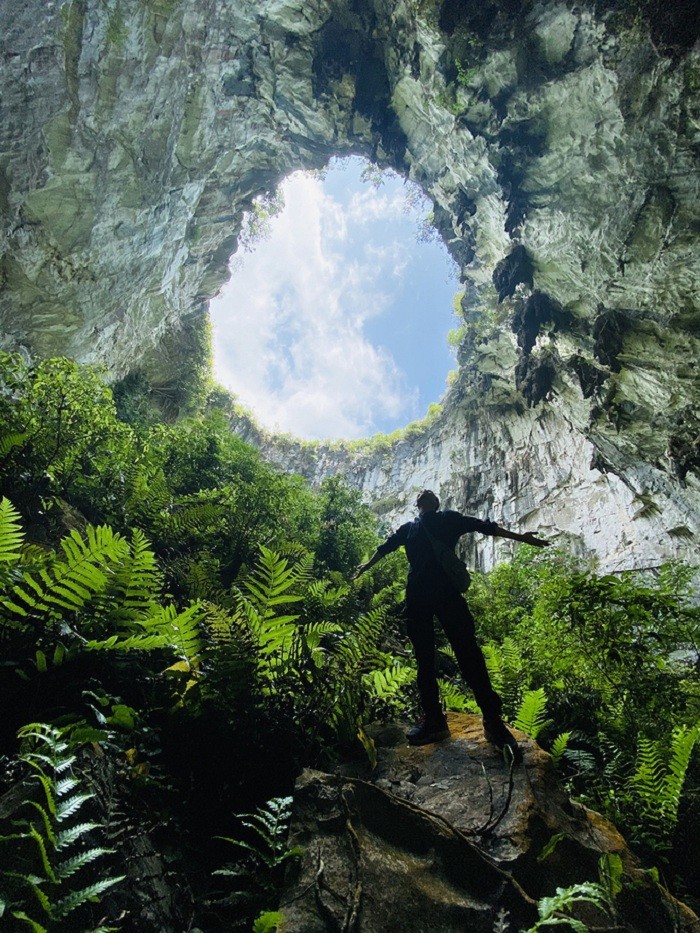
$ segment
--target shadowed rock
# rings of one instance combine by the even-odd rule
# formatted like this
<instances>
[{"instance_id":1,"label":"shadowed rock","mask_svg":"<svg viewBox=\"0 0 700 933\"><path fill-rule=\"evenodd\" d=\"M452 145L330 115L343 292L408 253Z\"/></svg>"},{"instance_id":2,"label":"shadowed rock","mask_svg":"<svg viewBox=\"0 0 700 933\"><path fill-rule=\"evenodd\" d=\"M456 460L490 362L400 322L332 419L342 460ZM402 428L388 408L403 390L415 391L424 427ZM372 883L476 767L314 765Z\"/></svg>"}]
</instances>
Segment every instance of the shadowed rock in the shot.
<instances>
[{"instance_id":1,"label":"shadowed rock","mask_svg":"<svg viewBox=\"0 0 700 933\"><path fill-rule=\"evenodd\" d=\"M339 930L379 933L390 930L451 931L493 931L499 921L503 929L522 930L535 923L537 900L571 884L598 880L598 862L603 854L620 856L625 886L616 899L614 917L586 904L576 916L594 928L642 933L700 930L699 919L648 876L613 825L600 815L570 800L561 786L549 755L521 734L525 762L511 771L499 753L484 741L479 717L448 713L452 736L445 742L412 749L395 729L389 740L398 744L379 748L377 764L371 774L332 775L306 770L297 783L290 843L304 848L300 864L290 871L279 908L285 913L288 933ZM386 732L376 734L377 742L387 742Z\"/></svg>"}]
</instances>

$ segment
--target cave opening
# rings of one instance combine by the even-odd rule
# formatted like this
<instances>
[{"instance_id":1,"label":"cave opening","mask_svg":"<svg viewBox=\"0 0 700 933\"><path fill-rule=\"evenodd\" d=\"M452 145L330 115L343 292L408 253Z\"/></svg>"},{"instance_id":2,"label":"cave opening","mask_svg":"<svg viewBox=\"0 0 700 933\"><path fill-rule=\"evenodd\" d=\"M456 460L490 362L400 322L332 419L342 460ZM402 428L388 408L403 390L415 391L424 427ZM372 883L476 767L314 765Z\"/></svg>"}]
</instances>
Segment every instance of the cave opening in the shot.
<instances>
[{"instance_id":1,"label":"cave opening","mask_svg":"<svg viewBox=\"0 0 700 933\"><path fill-rule=\"evenodd\" d=\"M324 169L289 174L272 193L258 197L246 215L230 265L230 278L209 305L213 339L215 378L232 393L264 430L308 440L352 439L393 432L436 411L449 383L455 378L459 288L458 269L432 222L431 204L418 185L359 156L331 158Z\"/></svg>"}]
</instances>

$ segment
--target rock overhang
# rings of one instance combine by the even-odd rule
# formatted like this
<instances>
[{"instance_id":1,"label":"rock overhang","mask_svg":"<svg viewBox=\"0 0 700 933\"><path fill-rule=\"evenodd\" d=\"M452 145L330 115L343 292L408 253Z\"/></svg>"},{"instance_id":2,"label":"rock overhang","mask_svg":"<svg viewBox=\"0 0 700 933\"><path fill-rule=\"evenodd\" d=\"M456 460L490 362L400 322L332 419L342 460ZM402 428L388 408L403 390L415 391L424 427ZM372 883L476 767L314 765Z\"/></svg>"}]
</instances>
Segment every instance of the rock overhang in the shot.
<instances>
[{"instance_id":1,"label":"rock overhang","mask_svg":"<svg viewBox=\"0 0 700 933\"><path fill-rule=\"evenodd\" d=\"M1 310L5 345L106 363L115 378L142 367L158 382L178 368L178 334L191 331L227 275L245 209L293 169L319 167L333 155L359 153L416 181L435 203L435 223L464 277L464 339L459 353L460 371L438 419L378 457L320 453L306 472L317 476L343 468L374 498L412 497L414 484L439 486L446 503L573 536L583 549L622 569L688 553L688 536L668 536L669 529L698 530L698 455L692 439L697 416L697 209L698 57L685 42L660 55L642 22L612 25L592 7L556 2L443 3L211 2L205 9L183 0L101 3L73 0L61 5L27 4L6 28L0 144L4 225ZM662 518L635 520L635 500L655 495ZM289 466L302 458L278 447L270 453ZM497 555L489 551L472 556L487 566Z\"/></svg>"}]
</instances>

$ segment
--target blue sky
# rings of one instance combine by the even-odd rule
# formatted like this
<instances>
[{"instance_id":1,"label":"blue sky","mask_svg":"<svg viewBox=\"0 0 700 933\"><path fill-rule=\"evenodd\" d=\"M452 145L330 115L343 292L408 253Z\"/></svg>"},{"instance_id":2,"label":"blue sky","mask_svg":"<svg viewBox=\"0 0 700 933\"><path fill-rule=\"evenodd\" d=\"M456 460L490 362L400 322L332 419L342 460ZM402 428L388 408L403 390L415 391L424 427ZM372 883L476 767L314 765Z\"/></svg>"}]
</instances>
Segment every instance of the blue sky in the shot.
<instances>
[{"instance_id":1,"label":"blue sky","mask_svg":"<svg viewBox=\"0 0 700 933\"><path fill-rule=\"evenodd\" d=\"M418 242L418 232L430 206L413 185L386 171L378 188L362 180L363 159L332 160L325 177L312 173L295 172L281 184L286 208L270 222L269 234L250 253L240 249L231 261L232 277L210 304L214 338L215 378L235 393L263 427L307 439L356 438L393 430L423 416L429 404L440 400L445 390L447 372L455 367L454 353L447 345L447 332L457 324L451 304L458 287L455 268L441 242Z\"/></svg>"}]
</instances>

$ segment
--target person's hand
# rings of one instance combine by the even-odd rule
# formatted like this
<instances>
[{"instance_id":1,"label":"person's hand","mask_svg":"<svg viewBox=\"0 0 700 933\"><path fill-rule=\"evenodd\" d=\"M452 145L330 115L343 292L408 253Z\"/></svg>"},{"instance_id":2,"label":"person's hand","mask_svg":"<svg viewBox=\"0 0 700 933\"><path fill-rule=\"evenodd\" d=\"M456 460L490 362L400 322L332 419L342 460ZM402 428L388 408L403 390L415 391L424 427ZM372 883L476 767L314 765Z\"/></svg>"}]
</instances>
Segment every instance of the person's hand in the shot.
<instances>
[{"instance_id":1,"label":"person's hand","mask_svg":"<svg viewBox=\"0 0 700 933\"><path fill-rule=\"evenodd\" d=\"M534 532L527 532L522 535L522 541L532 546L540 547L544 547L549 546L551 542L545 540L537 537Z\"/></svg>"}]
</instances>

